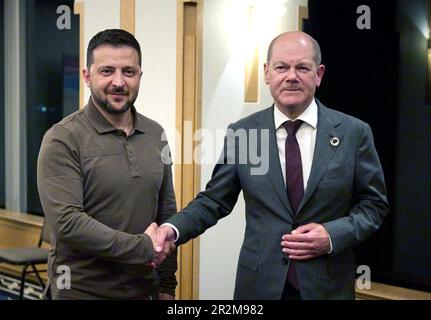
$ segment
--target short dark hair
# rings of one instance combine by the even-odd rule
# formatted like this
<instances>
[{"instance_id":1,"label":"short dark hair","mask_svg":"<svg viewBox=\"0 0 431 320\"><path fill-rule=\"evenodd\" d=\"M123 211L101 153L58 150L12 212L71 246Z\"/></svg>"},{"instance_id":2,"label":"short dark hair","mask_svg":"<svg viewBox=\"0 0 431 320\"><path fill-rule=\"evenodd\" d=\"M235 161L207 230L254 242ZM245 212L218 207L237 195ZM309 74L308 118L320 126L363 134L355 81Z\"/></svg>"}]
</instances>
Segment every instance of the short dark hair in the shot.
<instances>
[{"instance_id":1,"label":"short dark hair","mask_svg":"<svg viewBox=\"0 0 431 320\"><path fill-rule=\"evenodd\" d=\"M317 66L321 65L322 56L320 47L318 43L314 38L307 34L312 44L313 50L313 59ZM267 55L267 62L268 64L272 56L273 47L279 38L283 36L286 33L282 33L273 39L270 44L268 48Z\"/></svg>"},{"instance_id":2,"label":"short dark hair","mask_svg":"<svg viewBox=\"0 0 431 320\"><path fill-rule=\"evenodd\" d=\"M139 60L140 67L142 58L141 49L139 44L135 37L130 33L124 30L120 29L107 29L96 34L90 41L87 50L87 68L89 69L91 65L94 61L93 52L98 47L105 45L116 47L126 46L134 48L138 52Z\"/></svg>"}]
</instances>

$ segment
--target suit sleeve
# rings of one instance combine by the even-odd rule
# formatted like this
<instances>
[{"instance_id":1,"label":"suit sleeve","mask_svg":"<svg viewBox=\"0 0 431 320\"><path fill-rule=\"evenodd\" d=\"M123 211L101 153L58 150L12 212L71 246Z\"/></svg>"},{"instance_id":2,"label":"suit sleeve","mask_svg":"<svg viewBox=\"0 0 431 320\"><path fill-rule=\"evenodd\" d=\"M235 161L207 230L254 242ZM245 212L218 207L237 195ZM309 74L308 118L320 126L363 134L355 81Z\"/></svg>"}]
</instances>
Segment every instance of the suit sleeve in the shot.
<instances>
[{"instance_id":1,"label":"suit sleeve","mask_svg":"<svg viewBox=\"0 0 431 320\"><path fill-rule=\"evenodd\" d=\"M44 213L56 239L64 242L76 249L104 260L114 261L119 263L136 264L148 263L153 257L153 245L150 237L145 234L133 235L113 229L92 218L83 209L83 178L80 166L79 148L71 133L60 125L56 125L48 131L43 139L38 159L37 177L39 194Z\"/></svg>"},{"instance_id":2,"label":"suit sleeve","mask_svg":"<svg viewBox=\"0 0 431 320\"><path fill-rule=\"evenodd\" d=\"M156 223L160 226L177 212L175 196L172 178L172 166L171 161L166 161L166 158L161 154L165 164L164 169L164 178L160 189L158 203L158 211ZM166 258L157 269L159 275L160 285L160 292L169 294L175 297L175 290L177 283L175 273L177 270L177 250L176 250ZM169 149L166 143L164 150L170 150ZM169 155L168 154L170 160L170 152L168 151Z\"/></svg>"},{"instance_id":3,"label":"suit sleeve","mask_svg":"<svg viewBox=\"0 0 431 320\"><path fill-rule=\"evenodd\" d=\"M343 217L323 224L329 233L333 246L333 253L338 253L346 249L357 245L366 239L380 227L389 210L383 173L377 152L374 145L373 137L370 126L364 123L359 138L356 153L354 179L354 184L353 205L348 215Z\"/></svg>"},{"instance_id":4,"label":"suit sleeve","mask_svg":"<svg viewBox=\"0 0 431 320\"><path fill-rule=\"evenodd\" d=\"M207 229L213 226L221 219L231 213L237 201L241 188L241 184L237 174L237 168L236 159L238 159L238 149L236 145L234 131L230 125L224 140L223 151L212 173L212 177L206 186L206 189L198 194L195 199L188 204L184 209L167 221L178 228L180 235L177 244L181 244L200 235Z\"/></svg>"}]
</instances>

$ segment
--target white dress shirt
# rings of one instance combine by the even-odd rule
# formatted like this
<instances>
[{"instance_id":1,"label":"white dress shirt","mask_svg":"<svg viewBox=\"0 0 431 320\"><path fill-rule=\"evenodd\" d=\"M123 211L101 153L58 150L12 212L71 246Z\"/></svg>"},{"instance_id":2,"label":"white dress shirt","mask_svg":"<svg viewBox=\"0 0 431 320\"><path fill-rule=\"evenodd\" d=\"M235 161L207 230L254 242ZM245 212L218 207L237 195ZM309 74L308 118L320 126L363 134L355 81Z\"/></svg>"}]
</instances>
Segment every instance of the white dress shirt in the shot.
<instances>
[{"instance_id":1,"label":"white dress shirt","mask_svg":"<svg viewBox=\"0 0 431 320\"><path fill-rule=\"evenodd\" d=\"M313 159L316 140L318 113L317 105L314 99L308 107L296 120L302 120L304 123L299 128L296 134L296 136L299 146L301 154L301 159L303 174L303 178L304 192L306 188L311 170ZM279 156L280 161L283 174L283 178L286 186L285 152L285 143L287 136L287 132L283 125L284 122L289 120L294 121L285 115L274 105L274 118L276 133Z\"/></svg>"}]
</instances>

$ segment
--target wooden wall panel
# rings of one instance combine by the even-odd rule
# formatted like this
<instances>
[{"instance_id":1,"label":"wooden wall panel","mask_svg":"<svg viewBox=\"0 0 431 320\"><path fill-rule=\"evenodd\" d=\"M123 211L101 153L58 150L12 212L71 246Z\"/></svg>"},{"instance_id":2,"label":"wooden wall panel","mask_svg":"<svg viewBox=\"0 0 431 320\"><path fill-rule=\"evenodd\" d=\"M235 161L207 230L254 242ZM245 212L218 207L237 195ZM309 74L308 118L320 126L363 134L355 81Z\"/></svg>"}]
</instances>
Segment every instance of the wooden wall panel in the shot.
<instances>
[{"instance_id":1,"label":"wooden wall panel","mask_svg":"<svg viewBox=\"0 0 431 320\"><path fill-rule=\"evenodd\" d=\"M202 74L201 70L202 58L202 1L191 1L177 0L177 67L176 128L181 134L181 138L176 143L177 158L181 162L175 164L175 186L178 210L185 207L195 196L200 190L200 166L192 161L196 143L190 137L185 135L186 129L191 128L193 133L201 127L201 81ZM198 281L199 271L199 240L195 239L179 247L179 265L178 272L179 284L176 295L181 299L199 299L199 285Z\"/></svg>"},{"instance_id":2,"label":"wooden wall panel","mask_svg":"<svg viewBox=\"0 0 431 320\"><path fill-rule=\"evenodd\" d=\"M135 0L121 0L120 17L120 23L121 29L123 29L131 33L131 34L135 34Z\"/></svg>"}]
</instances>

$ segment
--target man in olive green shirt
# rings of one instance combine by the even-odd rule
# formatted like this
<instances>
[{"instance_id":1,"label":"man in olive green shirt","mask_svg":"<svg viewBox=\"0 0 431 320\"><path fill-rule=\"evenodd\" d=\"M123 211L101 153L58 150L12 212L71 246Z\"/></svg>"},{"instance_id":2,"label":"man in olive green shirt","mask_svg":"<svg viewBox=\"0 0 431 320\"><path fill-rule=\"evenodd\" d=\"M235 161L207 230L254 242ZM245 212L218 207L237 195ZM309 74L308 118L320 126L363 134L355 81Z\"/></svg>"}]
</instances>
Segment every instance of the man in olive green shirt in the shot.
<instances>
[{"instance_id":1,"label":"man in olive green shirt","mask_svg":"<svg viewBox=\"0 0 431 320\"><path fill-rule=\"evenodd\" d=\"M176 283L175 273L177 268L176 253L167 256L155 256L154 251L156 223L160 224L177 212L172 180L169 149L165 141L163 129L159 124L137 113L133 105L138 94L141 75L141 53L139 44L131 34L125 31L113 29L100 32L90 41L87 54L87 66L83 73L85 81L92 93L87 105L55 125L46 133L41 146L38 162L38 189L45 216L52 230L52 249L47 263L52 297L58 299L174 299ZM70 279L65 279L64 270L70 270ZM168 247L163 254L168 254Z\"/></svg>"}]
</instances>

